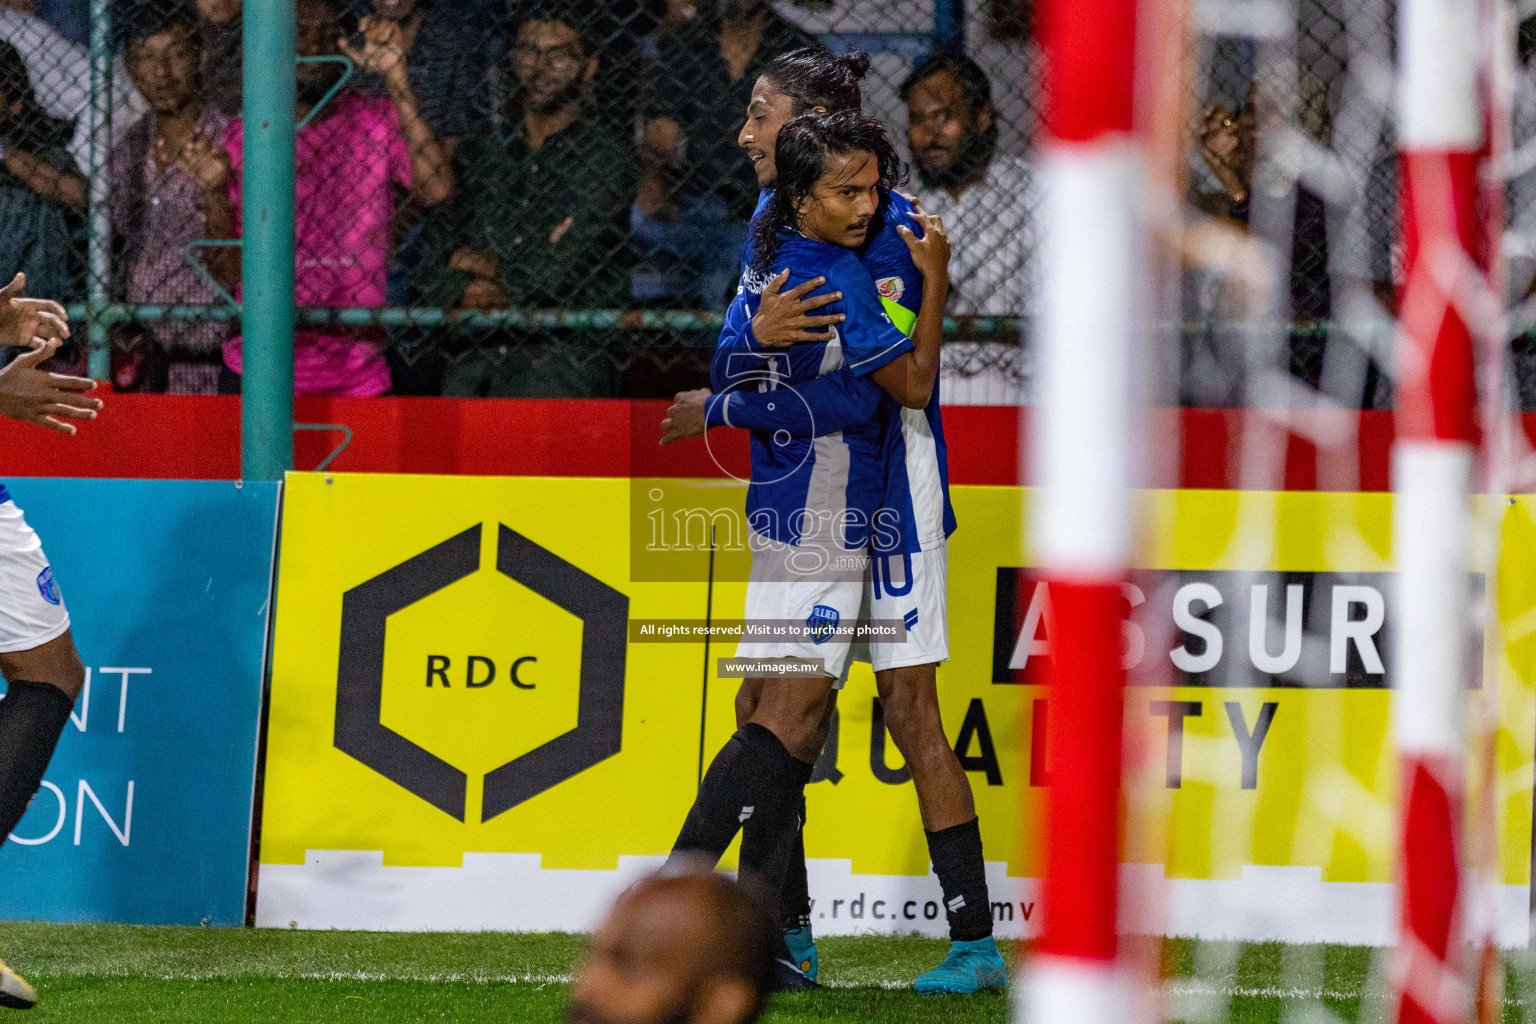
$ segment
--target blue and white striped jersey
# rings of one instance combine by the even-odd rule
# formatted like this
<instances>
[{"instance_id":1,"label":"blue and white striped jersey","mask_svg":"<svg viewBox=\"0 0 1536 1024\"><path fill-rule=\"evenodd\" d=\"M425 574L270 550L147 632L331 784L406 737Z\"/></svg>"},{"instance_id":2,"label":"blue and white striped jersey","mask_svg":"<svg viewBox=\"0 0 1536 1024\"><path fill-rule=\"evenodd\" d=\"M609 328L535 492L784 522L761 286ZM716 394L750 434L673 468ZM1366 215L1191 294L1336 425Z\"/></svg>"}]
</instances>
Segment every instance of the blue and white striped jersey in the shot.
<instances>
[{"instance_id":1,"label":"blue and white striped jersey","mask_svg":"<svg viewBox=\"0 0 1536 1024\"><path fill-rule=\"evenodd\" d=\"M758 345L749 330L767 280L746 271L731 305L710 372L716 393L755 392L770 413L777 404L799 404L791 389L838 370L860 379L913 349L910 341L881 307L868 272L853 251L786 232L774 263L789 270L788 289L816 277L826 277L825 290L841 291L845 297L825 308L847 315L832 340L772 350ZM871 525L883 501L886 477L885 437L878 418L863 418L840 430L796 436L781 428L754 430L751 437L752 478L747 497L747 521L756 533L783 543L824 545L855 550L870 546Z\"/></svg>"},{"instance_id":2,"label":"blue and white striped jersey","mask_svg":"<svg viewBox=\"0 0 1536 1024\"><path fill-rule=\"evenodd\" d=\"M775 401L764 395L741 390L712 399L708 411L709 426L729 424L768 434L782 430L795 437L813 437L844 430L874 419L880 429L885 478L872 546L877 554L904 554L929 549L941 544L957 528L949 494L947 460L937 381L928 405L922 410L905 409L865 376L838 369L804 383L790 382L801 401ZM897 228L904 225L921 235L910 202L893 192L872 223L869 240L858 254L874 284L883 309L903 332L910 333L921 305L923 281ZM791 351L762 349L751 335L750 321L756 307L742 319L727 318L717 350L740 347L758 352ZM744 257L743 280L747 280L753 249L749 239ZM769 193L762 194L755 216L762 215ZM818 312L839 311L836 305Z\"/></svg>"}]
</instances>

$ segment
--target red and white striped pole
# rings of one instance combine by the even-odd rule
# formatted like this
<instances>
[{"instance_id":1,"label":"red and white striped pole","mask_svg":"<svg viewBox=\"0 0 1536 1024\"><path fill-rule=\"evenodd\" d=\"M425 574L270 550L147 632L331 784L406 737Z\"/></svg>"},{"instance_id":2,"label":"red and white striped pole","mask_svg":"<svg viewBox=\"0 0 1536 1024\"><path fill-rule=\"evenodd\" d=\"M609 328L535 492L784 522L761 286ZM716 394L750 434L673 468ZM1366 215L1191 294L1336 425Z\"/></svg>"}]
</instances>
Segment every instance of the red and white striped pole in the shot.
<instances>
[{"instance_id":1,"label":"red and white striped pole","mask_svg":"<svg viewBox=\"0 0 1536 1024\"><path fill-rule=\"evenodd\" d=\"M1392 975L1399 1024L1462 1024L1469 1018L1471 990L1461 954L1461 879L1465 749L1463 711L1467 680L1469 501L1477 439L1474 343L1467 314L1487 285L1476 258L1483 248L1477 213L1479 155L1483 149L1477 0L1403 0L1399 7L1399 77L1397 113L1403 204L1401 213L1406 279L1401 296L1395 417L1393 550L1397 568L1396 620L1394 624L1394 731L1403 777L1399 877L1400 928Z\"/></svg>"},{"instance_id":2,"label":"red and white striped pole","mask_svg":"<svg viewBox=\"0 0 1536 1024\"><path fill-rule=\"evenodd\" d=\"M1132 432L1138 407L1136 382L1150 300L1142 210L1143 165L1134 129L1133 71L1136 65L1137 0L1045 0L1040 9L1040 32L1046 63L1045 137L1041 160L1043 301L1035 338L1040 386L1031 426L1033 483L1038 486L1031 514L1034 552L1048 582L1054 614L1049 667L1050 765L1041 938L1025 974L1017 1011L1025 1024L1120 1024L1130 1016L1129 992L1116 968L1123 670L1120 661L1122 586L1132 542Z\"/></svg>"}]
</instances>

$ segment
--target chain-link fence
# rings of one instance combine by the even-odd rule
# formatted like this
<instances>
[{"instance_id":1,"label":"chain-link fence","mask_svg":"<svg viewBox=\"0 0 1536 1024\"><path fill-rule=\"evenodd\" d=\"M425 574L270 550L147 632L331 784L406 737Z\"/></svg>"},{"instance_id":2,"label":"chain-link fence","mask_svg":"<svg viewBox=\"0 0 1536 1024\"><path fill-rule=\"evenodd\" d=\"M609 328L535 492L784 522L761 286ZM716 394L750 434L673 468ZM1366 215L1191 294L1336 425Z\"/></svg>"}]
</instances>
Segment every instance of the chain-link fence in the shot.
<instances>
[{"instance_id":1,"label":"chain-link fence","mask_svg":"<svg viewBox=\"0 0 1536 1024\"><path fill-rule=\"evenodd\" d=\"M699 383L722 312L734 291L759 181L737 138L757 76L770 58L804 44L871 53L863 107L886 123L912 166L911 191L946 220L954 247L943 387L947 402L1012 403L1029 397L1028 322L1036 301L1034 136L1039 69L1026 0L410 0L298 0L296 181L296 383L301 393L599 397L661 395ZM1397 183L1390 123L1392 10L1389 0L1300 0L1293 4L1195 3L1180 158L1189 198L1179 249L1180 296L1164 340L1179 401L1234 406L1273 400L1265 382L1309 386L1346 407L1388 405ZM34 292L68 298L123 389L198 393L239 389L238 246L241 222L241 0L53 0L60 27L91 23L91 37L71 40L40 14L0 8L0 84L7 107L0 137L0 267L27 271ZM1509 208L1512 289L1524 299L1536 270L1531 171L1514 175ZM1521 88L1515 143L1536 128L1536 89ZM1289 288L1255 289L1254 263L1288 268Z\"/></svg>"}]
</instances>

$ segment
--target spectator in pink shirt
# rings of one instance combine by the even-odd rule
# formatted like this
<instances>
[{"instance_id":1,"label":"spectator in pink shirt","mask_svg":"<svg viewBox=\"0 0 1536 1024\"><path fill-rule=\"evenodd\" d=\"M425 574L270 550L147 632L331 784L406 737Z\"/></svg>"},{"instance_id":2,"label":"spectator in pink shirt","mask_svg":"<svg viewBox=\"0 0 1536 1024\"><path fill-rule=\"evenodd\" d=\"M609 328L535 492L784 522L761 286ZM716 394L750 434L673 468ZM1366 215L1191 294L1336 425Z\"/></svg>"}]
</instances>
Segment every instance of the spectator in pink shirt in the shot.
<instances>
[{"instance_id":1,"label":"spectator in pink shirt","mask_svg":"<svg viewBox=\"0 0 1536 1024\"><path fill-rule=\"evenodd\" d=\"M368 97L343 89L296 137L296 302L299 307L361 307L385 305L387 272L397 223L414 215L413 207L429 207L447 198L454 188L449 162L421 116L407 74L399 24L381 19L363 19L360 49L342 39L338 12L332 0L299 0L297 11L297 52L301 57L344 53L362 69L384 76L388 97ZM294 338L295 384L298 395L375 396L391 389L382 328L331 326L316 330L301 327ZM303 119L339 78L339 64L302 62L297 69L297 117ZM238 231L241 178L242 121L234 120L223 139L229 162L227 192ZM237 390L242 361L241 338L226 343L223 390ZM216 259L219 273L232 284L239 276L237 251L228 250Z\"/></svg>"}]
</instances>

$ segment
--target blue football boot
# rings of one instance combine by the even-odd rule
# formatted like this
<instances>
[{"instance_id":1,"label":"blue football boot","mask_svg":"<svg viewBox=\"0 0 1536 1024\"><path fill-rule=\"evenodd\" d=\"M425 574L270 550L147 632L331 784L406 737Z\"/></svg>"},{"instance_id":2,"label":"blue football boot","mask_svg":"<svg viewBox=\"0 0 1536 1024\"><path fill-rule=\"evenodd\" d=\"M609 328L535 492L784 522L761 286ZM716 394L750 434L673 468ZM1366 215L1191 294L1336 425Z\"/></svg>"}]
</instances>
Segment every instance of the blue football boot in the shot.
<instances>
[{"instance_id":1,"label":"blue football boot","mask_svg":"<svg viewBox=\"0 0 1536 1024\"><path fill-rule=\"evenodd\" d=\"M803 974L812 981L816 981L819 969L818 953L811 927L807 925L784 932L784 939L793 959Z\"/></svg>"},{"instance_id":2,"label":"blue football boot","mask_svg":"<svg viewBox=\"0 0 1536 1024\"><path fill-rule=\"evenodd\" d=\"M1005 988L1008 982L1006 966L993 937L963 942L953 940L948 954L941 964L917 978L914 987L918 993L927 994L949 993L954 994L974 993L989 988Z\"/></svg>"}]
</instances>

